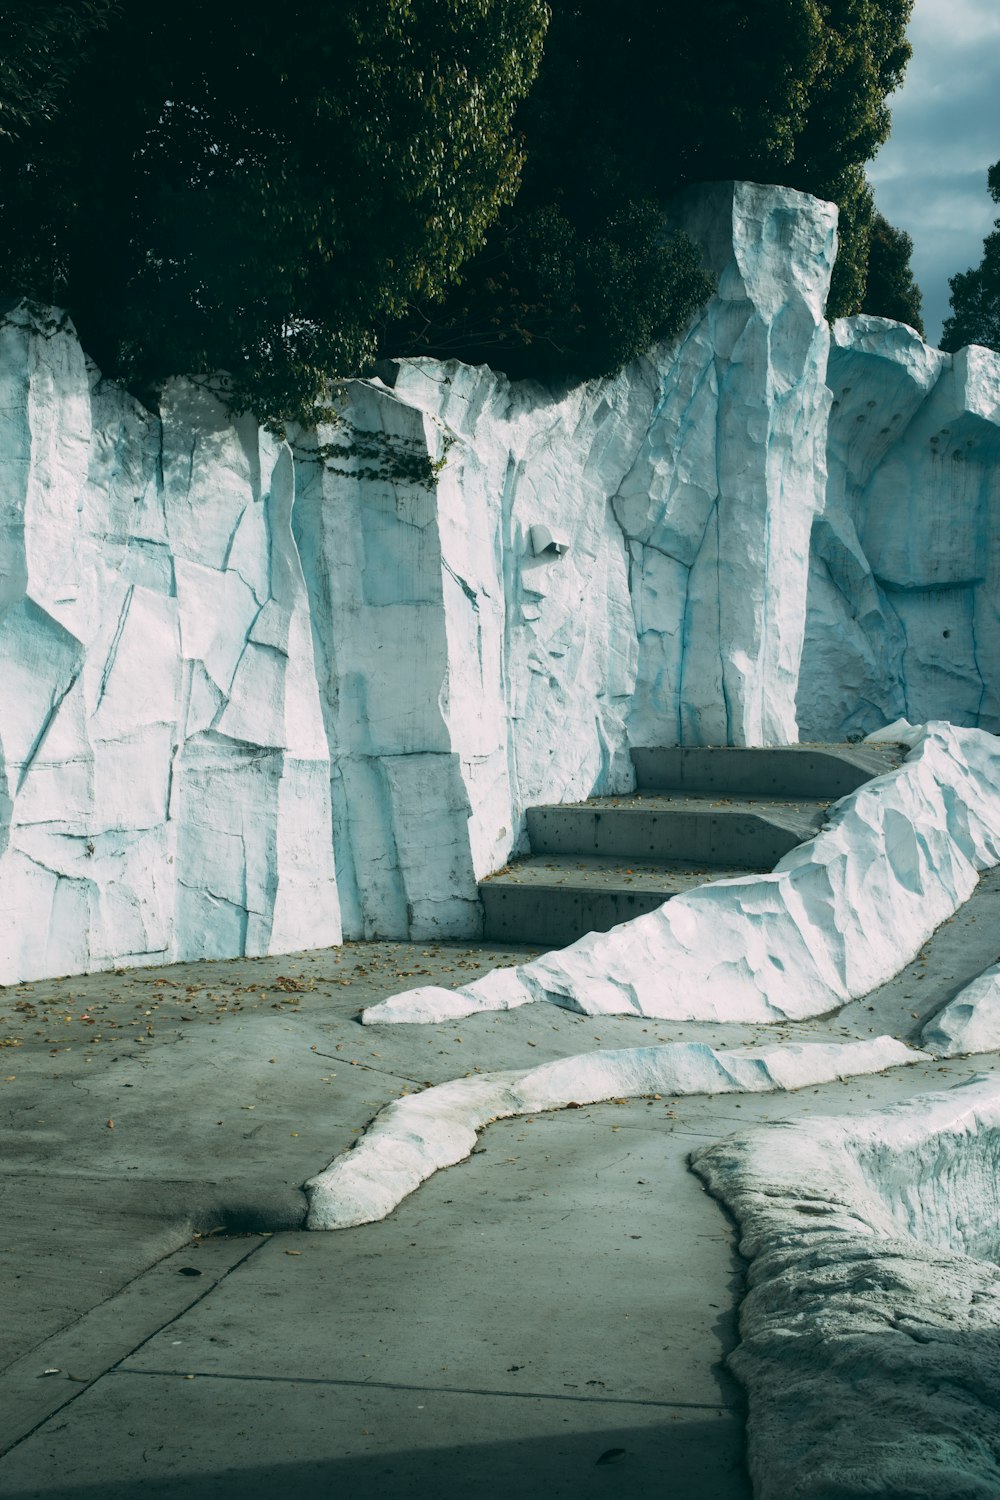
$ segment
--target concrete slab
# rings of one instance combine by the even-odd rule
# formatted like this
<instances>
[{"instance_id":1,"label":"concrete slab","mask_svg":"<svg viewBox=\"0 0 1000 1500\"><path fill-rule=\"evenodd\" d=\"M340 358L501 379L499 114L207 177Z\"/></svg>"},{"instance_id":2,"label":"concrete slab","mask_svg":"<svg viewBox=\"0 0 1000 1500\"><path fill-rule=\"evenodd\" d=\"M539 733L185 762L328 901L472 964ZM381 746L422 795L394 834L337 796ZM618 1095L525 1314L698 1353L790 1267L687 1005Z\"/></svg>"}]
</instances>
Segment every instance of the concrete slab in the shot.
<instances>
[{"instance_id":1,"label":"concrete slab","mask_svg":"<svg viewBox=\"0 0 1000 1500\"><path fill-rule=\"evenodd\" d=\"M525 811L531 851L538 855L595 855L680 861L715 867L770 870L785 853L821 829L829 803L807 799L753 800L743 798L664 794L651 792L574 804L530 807Z\"/></svg>"},{"instance_id":2,"label":"concrete slab","mask_svg":"<svg viewBox=\"0 0 1000 1500\"><path fill-rule=\"evenodd\" d=\"M688 865L665 861L625 860L615 857L538 855L521 859L481 883L479 890L485 913L485 927L493 940L533 942L549 948L567 945L589 931L603 931L656 908L679 893L717 879L746 874L745 869L693 869Z\"/></svg>"},{"instance_id":3,"label":"concrete slab","mask_svg":"<svg viewBox=\"0 0 1000 1500\"><path fill-rule=\"evenodd\" d=\"M670 1494L708 1500L746 1500L750 1492L742 1471L740 1423L729 1414L654 1405L379 1387L371 1384L133 1375L115 1374L81 1400L77 1420L34 1438L6 1462L6 1500L211 1500L384 1500L387 1495L413 1500L468 1500L469 1496L517 1494L526 1500Z\"/></svg>"},{"instance_id":4,"label":"concrete slab","mask_svg":"<svg viewBox=\"0 0 1000 1500\"><path fill-rule=\"evenodd\" d=\"M618 1398L739 1405L738 1393L720 1366L724 1349L715 1325L731 1305L731 1282L737 1272L730 1224L686 1167L684 1143L671 1143L665 1110L640 1104L534 1117L495 1125L466 1168L445 1172L382 1223L331 1235L277 1235L233 1278L185 1318L183 1345L168 1335L152 1339L124 1368L237 1374L252 1368L289 1378L305 1369L318 1376L561 1395L566 1389Z\"/></svg>"},{"instance_id":5,"label":"concrete slab","mask_svg":"<svg viewBox=\"0 0 1000 1500\"><path fill-rule=\"evenodd\" d=\"M743 747L700 747L634 748L631 753L639 787L709 793L718 790L745 796L784 796L835 799L847 794L869 779L900 766L907 748L893 744L824 745L801 744L763 748Z\"/></svg>"},{"instance_id":6,"label":"concrete slab","mask_svg":"<svg viewBox=\"0 0 1000 1500\"><path fill-rule=\"evenodd\" d=\"M83 1391L113 1368L157 1330L169 1324L201 1299L262 1243L260 1236L240 1235L189 1242L181 1251L163 1258L76 1322L69 1320L64 1328L0 1372L0 1451L5 1451L79 1398Z\"/></svg>"},{"instance_id":7,"label":"concrete slab","mask_svg":"<svg viewBox=\"0 0 1000 1500\"><path fill-rule=\"evenodd\" d=\"M1000 1055L933 1062L789 1095L639 1100L493 1124L469 1162L435 1176L383 1223L337 1234L191 1240L238 1211L295 1214L302 1182L352 1141L382 1105L416 1084L628 1044L701 1039L717 1046L893 1033L915 1041L925 1020L1000 951L1000 871L993 871L911 967L880 991L824 1020L781 1026L685 1025L583 1017L548 1007L470 1017L458 1026L361 1029L357 1012L412 980L456 984L523 952L378 944L282 959L198 965L17 987L0 995L0 1113L7 1156L0 1251L7 1371L0 1383L0 1494L20 1497L334 1495L463 1495L517 1490L527 1496L615 1494L746 1497L740 1454L740 1400L721 1364L734 1338L740 1272L730 1223L685 1167L686 1152L758 1120L858 1111L1000 1066ZM616 1463L596 1464L610 1448L626 1450ZM185 1262L208 1276L182 1277Z\"/></svg>"}]
</instances>

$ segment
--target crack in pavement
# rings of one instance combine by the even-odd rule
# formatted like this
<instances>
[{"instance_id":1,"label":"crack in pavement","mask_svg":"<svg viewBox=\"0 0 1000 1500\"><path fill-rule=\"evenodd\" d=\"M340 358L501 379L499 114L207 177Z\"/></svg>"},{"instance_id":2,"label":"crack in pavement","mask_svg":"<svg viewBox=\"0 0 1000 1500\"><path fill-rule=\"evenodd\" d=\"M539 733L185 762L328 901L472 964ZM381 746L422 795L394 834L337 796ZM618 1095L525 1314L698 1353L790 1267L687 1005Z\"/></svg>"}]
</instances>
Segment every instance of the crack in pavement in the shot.
<instances>
[{"instance_id":1,"label":"crack in pavement","mask_svg":"<svg viewBox=\"0 0 1000 1500\"><path fill-rule=\"evenodd\" d=\"M373 1065L359 1060L347 1058L341 1054L329 1054L310 1047L313 1056L322 1057L335 1062L368 1070L383 1076L394 1078L402 1082L413 1084L419 1087L426 1086L426 1080L418 1080L409 1075L399 1074L390 1069Z\"/></svg>"},{"instance_id":2,"label":"crack in pavement","mask_svg":"<svg viewBox=\"0 0 1000 1500\"><path fill-rule=\"evenodd\" d=\"M216 1292L224 1280L269 1242L263 1236L240 1257L219 1274L211 1277L210 1284L197 1292L185 1306L165 1319L116 1359L91 1377L81 1379L65 1399L49 1410L36 1422L8 1442L0 1442L0 1461L42 1429L57 1415L62 1413L106 1375L116 1372L122 1363L136 1354L153 1339L184 1317L203 1300ZM182 1245L170 1250L127 1282L109 1297L43 1341L43 1345L70 1332L75 1325L81 1323L100 1308L111 1304L167 1260L183 1252L186 1246ZM7 1374L22 1360L32 1357L36 1351L30 1349L3 1373Z\"/></svg>"},{"instance_id":3,"label":"crack in pavement","mask_svg":"<svg viewBox=\"0 0 1000 1500\"><path fill-rule=\"evenodd\" d=\"M729 1403L723 1400L713 1403L656 1400L651 1398L577 1395L540 1391L516 1391L487 1388L458 1387L330 1377L311 1377L154 1369L123 1369L120 1362L106 1373L120 1375L183 1379L209 1379L248 1382L405 1391L420 1393L541 1400L597 1405L611 1404L660 1408L742 1412L742 1406Z\"/></svg>"}]
</instances>

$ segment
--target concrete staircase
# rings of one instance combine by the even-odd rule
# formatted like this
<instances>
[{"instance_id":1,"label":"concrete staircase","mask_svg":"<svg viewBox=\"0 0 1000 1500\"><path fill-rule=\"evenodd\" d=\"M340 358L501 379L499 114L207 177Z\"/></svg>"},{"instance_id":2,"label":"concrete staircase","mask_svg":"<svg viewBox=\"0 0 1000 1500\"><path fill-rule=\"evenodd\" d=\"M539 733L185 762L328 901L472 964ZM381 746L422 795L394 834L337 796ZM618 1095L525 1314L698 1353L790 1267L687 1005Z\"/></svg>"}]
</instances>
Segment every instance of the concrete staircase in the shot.
<instances>
[{"instance_id":1,"label":"concrete staircase","mask_svg":"<svg viewBox=\"0 0 1000 1500\"><path fill-rule=\"evenodd\" d=\"M632 750L638 788L635 793L527 809L527 827L531 853L480 883L487 940L536 944L550 948L564 946L590 931L601 931L654 909L678 893L713 880L769 870L793 847L820 830L831 803L900 763L906 750L896 745L805 745L764 748L682 747Z\"/></svg>"}]
</instances>

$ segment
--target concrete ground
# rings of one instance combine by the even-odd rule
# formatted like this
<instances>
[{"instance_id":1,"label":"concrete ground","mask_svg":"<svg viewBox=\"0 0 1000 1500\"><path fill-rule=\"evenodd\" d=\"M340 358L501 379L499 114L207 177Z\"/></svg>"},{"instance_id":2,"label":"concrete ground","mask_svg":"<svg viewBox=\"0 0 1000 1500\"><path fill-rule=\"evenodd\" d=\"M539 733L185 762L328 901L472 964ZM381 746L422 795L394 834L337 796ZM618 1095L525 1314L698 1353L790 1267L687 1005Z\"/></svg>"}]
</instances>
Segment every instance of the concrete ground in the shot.
<instances>
[{"instance_id":1,"label":"concrete ground","mask_svg":"<svg viewBox=\"0 0 1000 1500\"><path fill-rule=\"evenodd\" d=\"M585 1050L696 1037L720 1045L894 1034L916 1041L922 1022L1000 953L1000 872L987 873L972 899L893 983L825 1020L774 1028L583 1018L547 1005L466 1019L460 1026L361 1028L360 1007L417 983L462 983L529 950L369 943L275 959L196 964L38 983L0 990L0 1287L0 1496L217 1499L344 1497L600 1496L719 1500L745 1498L741 1394L723 1366L734 1339L743 1274L733 1226L685 1165L691 1148L762 1120L866 1109L1000 1067L1000 1055L926 1064L792 1094L634 1100L497 1123L484 1132L471 1161L435 1176L383 1223L327 1235L303 1233L301 1183L352 1142L382 1105L409 1089L474 1071L523 1066Z\"/></svg>"}]
</instances>

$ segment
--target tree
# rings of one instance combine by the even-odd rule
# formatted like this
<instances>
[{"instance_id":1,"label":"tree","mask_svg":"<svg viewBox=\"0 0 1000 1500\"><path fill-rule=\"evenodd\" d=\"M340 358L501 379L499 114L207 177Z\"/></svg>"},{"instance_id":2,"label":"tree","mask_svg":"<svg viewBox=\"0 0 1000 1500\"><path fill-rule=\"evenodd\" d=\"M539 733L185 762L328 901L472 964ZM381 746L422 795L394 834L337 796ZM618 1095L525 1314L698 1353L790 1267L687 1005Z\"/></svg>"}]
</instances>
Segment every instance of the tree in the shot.
<instances>
[{"instance_id":1,"label":"tree","mask_svg":"<svg viewBox=\"0 0 1000 1500\"><path fill-rule=\"evenodd\" d=\"M969 344L978 344L1000 352L1000 218L992 231L984 240L983 257L980 265L950 279L952 315L944 322L941 343L942 349L953 352ZM1000 203L1000 161L988 169L988 189L994 202Z\"/></svg>"},{"instance_id":2,"label":"tree","mask_svg":"<svg viewBox=\"0 0 1000 1500\"><path fill-rule=\"evenodd\" d=\"M866 313L896 320L907 324L923 335L924 329L921 314L921 292L913 277L910 261L913 247L911 236L895 228L877 211L873 219L867 273L866 291L861 310Z\"/></svg>"},{"instance_id":3,"label":"tree","mask_svg":"<svg viewBox=\"0 0 1000 1500\"><path fill-rule=\"evenodd\" d=\"M888 93L899 83L909 52L904 35L913 0L705 0L684 8L664 0L617 0L611 19L604 0L561 0L553 12L538 82L517 115L527 153L519 197L492 228L483 251L462 272L462 284L439 309L423 299L406 326L387 329L386 346L396 353L415 348L484 359L514 374L575 377L609 371L659 337L678 331L707 292L692 247L682 238L664 238L661 205L678 189L693 182L734 177L781 183L837 200L841 207L841 247L830 304L831 317L861 309L873 211L863 166L889 134Z\"/></svg>"},{"instance_id":4,"label":"tree","mask_svg":"<svg viewBox=\"0 0 1000 1500\"><path fill-rule=\"evenodd\" d=\"M336 377L362 370L374 357L377 325L415 296L438 297L516 188L522 158L511 131L513 112L536 73L546 19L543 0L343 0L319 6L292 0L279 7L256 0L177 0L168 8L124 0L99 47L42 120L27 121L22 141L0 143L0 280L13 290L68 306L85 345L105 371L140 388L179 373L229 372L231 403L277 425L291 418L308 421L323 412Z\"/></svg>"},{"instance_id":5,"label":"tree","mask_svg":"<svg viewBox=\"0 0 1000 1500\"><path fill-rule=\"evenodd\" d=\"M40 7L36 0L7 0L0 15L0 137L16 138L55 115L67 85L92 54L93 44L118 9L116 0L78 0L74 3L50 3Z\"/></svg>"}]
</instances>

